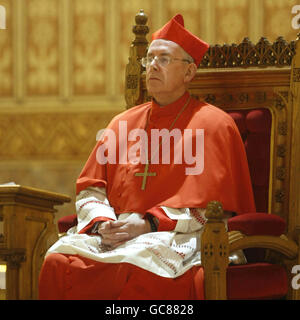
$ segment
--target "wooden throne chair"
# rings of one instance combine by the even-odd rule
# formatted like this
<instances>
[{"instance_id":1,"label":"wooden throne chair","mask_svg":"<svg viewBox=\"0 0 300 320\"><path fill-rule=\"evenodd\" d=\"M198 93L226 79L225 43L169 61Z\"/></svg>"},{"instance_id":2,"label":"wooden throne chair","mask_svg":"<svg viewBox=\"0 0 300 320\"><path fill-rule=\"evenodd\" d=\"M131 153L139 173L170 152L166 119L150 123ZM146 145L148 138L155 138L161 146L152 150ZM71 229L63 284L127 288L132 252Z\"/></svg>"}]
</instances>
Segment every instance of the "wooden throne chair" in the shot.
<instances>
[{"instance_id":1,"label":"wooden throne chair","mask_svg":"<svg viewBox=\"0 0 300 320\"><path fill-rule=\"evenodd\" d=\"M299 40L288 43L280 36L273 44L263 37L255 46L246 38L240 44L224 45L212 45L199 66L197 73L189 88L191 94L198 99L212 104L228 112L236 122L245 145L256 204L256 212L238 215L228 220L228 232L224 226L222 204L216 199L208 204L206 215L208 219L203 233L201 254L205 280L205 299L300 299L300 292L291 287L292 267L300 264L299 251L300 229L300 50ZM126 68L125 89L125 97L128 108L149 100L145 83L145 71L140 62L145 55L149 44L146 37L149 31L147 24L147 17L142 10L136 16L133 31L135 36L130 48L129 62ZM229 253L243 249L247 259L247 264L237 265L229 265ZM63 232L76 223L76 214L59 220L59 231Z\"/></svg>"}]
</instances>

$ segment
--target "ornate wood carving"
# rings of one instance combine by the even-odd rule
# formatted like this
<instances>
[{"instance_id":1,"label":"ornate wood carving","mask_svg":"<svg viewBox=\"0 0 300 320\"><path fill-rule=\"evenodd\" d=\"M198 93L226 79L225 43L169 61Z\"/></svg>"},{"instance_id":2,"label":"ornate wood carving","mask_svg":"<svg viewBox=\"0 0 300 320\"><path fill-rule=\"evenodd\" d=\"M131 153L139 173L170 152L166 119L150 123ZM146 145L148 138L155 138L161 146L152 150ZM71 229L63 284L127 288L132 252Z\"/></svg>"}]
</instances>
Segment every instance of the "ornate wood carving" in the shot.
<instances>
[{"instance_id":1,"label":"ornate wood carving","mask_svg":"<svg viewBox=\"0 0 300 320\"><path fill-rule=\"evenodd\" d=\"M23 248L15 248L11 249L3 247L0 247L0 259L6 262L7 267L6 274L6 290L5 297L8 301L12 299L15 300L20 298L20 270L23 266L26 261L26 250Z\"/></svg>"},{"instance_id":2,"label":"ornate wood carving","mask_svg":"<svg viewBox=\"0 0 300 320\"><path fill-rule=\"evenodd\" d=\"M19 268L21 263L26 261L26 250L22 248L20 249L17 248L13 249L0 248L0 258L7 263L8 268L18 269Z\"/></svg>"},{"instance_id":3,"label":"ornate wood carving","mask_svg":"<svg viewBox=\"0 0 300 320\"><path fill-rule=\"evenodd\" d=\"M205 101L213 105L220 106L240 105L241 107L253 104L265 104L270 99L267 92L263 91L249 92L246 91L242 92L227 91L226 93L207 93L203 95L200 99ZM197 97L196 95L193 96ZM199 95L198 98L199 100Z\"/></svg>"},{"instance_id":4,"label":"ornate wood carving","mask_svg":"<svg viewBox=\"0 0 300 320\"><path fill-rule=\"evenodd\" d=\"M278 123L278 133L281 135L286 135L287 133L287 123L284 121L282 121Z\"/></svg>"},{"instance_id":5,"label":"ornate wood carving","mask_svg":"<svg viewBox=\"0 0 300 320\"><path fill-rule=\"evenodd\" d=\"M222 68L229 67L233 68L262 67L275 66L277 67L290 66L293 57L295 53L295 41L288 43L280 36L274 43L270 43L266 38L262 37L259 42L255 45L246 37L240 44L234 44L230 45L226 44L222 46L218 45L211 46L200 64L200 68Z\"/></svg>"},{"instance_id":6,"label":"ornate wood carving","mask_svg":"<svg viewBox=\"0 0 300 320\"><path fill-rule=\"evenodd\" d=\"M296 230L300 229L300 187L299 181L300 181L299 171L300 155L300 111L299 107L300 103L300 94L299 96L300 88L299 80L300 58L300 33L298 36L296 43L296 54L293 60L291 72L293 76L290 83L290 95L289 108L292 114L291 119L291 133L289 137L291 147L290 150L290 155L289 159L290 163L289 174L289 182L288 186L289 190L289 204L288 209L290 213L288 221L288 228L291 233ZM298 263L300 262L300 258L298 255ZM300 298L300 294L298 293L298 298ZM298 237L298 242L300 239Z\"/></svg>"},{"instance_id":7,"label":"ornate wood carving","mask_svg":"<svg viewBox=\"0 0 300 320\"><path fill-rule=\"evenodd\" d=\"M294 68L293 71L293 82L300 82L300 68Z\"/></svg>"},{"instance_id":8,"label":"ornate wood carving","mask_svg":"<svg viewBox=\"0 0 300 320\"><path fill-rule=\"evenodd\" d=\"M273 111L275 114L273 121L275 124L274 137L272 143L274 149L273 162L271 162L274 166L271 175L273 175L272 179L273 183L272 208L271 212L279 215L287 219L288 215L288 201L289 197L288 184L288 176L285 172L289 172L289 168L290 164L288 160L290 145L290 136L291 128L290 117L291 111L289 108L289 91L275 88L274 91Z\"/></svg>"},{"instance_id":9,"label":"ornate wood carving","mask_svg":"<svg viewBox=\"0 0 300 320\"><path fill-rule=\"evenodd\" d=\"M285 198L285 194L284 190L280 189L278 190L276 190L275 195L276 202L283 203Z\"/></svg>"},{"instance_id":10,"label":"ornate wood carving","mask_svg":"<svg viewBox=\"0 0 300 320\"><path fill-rule=\"evenodd\" d=\"M280 180L284 180L286 176L286 168L284 167L278 167L277 170L276 178Z\"/></svg>"},{"instance_id":11,"label":"ornate wood carving","mask_svg":"<svg viewBox=\"0 0 300 320\"><path fill-rule=\"evenodd\" d=\"M285 157L286 153L286 146L284 145L278 145L277 148L277 156L283 158Z\"/></svg>"}]
</instances>

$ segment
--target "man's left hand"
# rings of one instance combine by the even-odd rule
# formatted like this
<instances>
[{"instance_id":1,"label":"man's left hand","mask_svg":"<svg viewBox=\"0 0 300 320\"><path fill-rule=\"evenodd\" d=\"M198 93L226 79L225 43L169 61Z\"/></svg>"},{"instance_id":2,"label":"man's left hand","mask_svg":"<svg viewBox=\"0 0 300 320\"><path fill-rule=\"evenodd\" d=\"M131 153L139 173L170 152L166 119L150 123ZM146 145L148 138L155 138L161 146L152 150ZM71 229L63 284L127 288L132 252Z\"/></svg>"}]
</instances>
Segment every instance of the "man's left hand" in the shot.
<instances>
[{"instance_id":1,"label":"man's left hand","mask_svg":"<svg viewBox=\"0 0 300 320\"><path fill-rule=\"evenodd\" d=\"M101 235L103 244L113 249L127 241L132 239L142 234L146 233L151 232L151 228L150 224L148 220L143 218L140 214L132 213L126 218L122 220L112 221L107 221L100 224L98 228L98 233Z\"/></svg>"}]
</instances>

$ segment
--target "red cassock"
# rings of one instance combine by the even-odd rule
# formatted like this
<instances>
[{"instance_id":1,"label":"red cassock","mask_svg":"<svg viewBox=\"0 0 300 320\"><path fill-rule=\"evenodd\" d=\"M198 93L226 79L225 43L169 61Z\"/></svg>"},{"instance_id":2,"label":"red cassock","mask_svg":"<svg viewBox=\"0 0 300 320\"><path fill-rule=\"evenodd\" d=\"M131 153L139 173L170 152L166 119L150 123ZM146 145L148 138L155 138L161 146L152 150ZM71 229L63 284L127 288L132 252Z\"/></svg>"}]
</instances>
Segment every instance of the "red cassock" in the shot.
<instances>
[{"instance_id":1,"label":"red cassock","mask_svg":"<svg viewBox=\"0 0 300 320\"><path fill-rule=\"evenodd\" d=\"M98 142L85 165L77 181L77 194L89 186L105 187L110 205L114 208L116 214L129 212L150 213L159 219L159 231L173 231L177 222L169 219L160 207L164 206L174 208L205 208L209 201L216 200L221 202L224 210L240 213L256 212L246 155L240 134L232 118L220 109L192 98L174 126L183 139L170 139L170 152L163 152L162 148L169 142L163 138L158 152L157 144L151 145L152 134L163 129L169 129L176 116L190 97L187 91L180 99L169 105L162 107L153 101L134 107L115 117L109 125L103 138ZM193 267L183 275L173 279L160 277L150 272L126 263L114 264L97 262L86 258L51 253L45 260L40 277L40 299L48 299L200 299L204 298L203 283L203 271L201 267ZM142 149L137 147L137 135L142 142L140 133L144 130L147 134L150 160L149 171L157 174L147 177L145 189L141 189L143 177L135 174L144 172L145 164L140 161L134 162L133 151L136 151L136 159L143 158L144 154ZM103 218L99 217L93 220L82 232L88 233L93 223ZM153 161L158 153L158 165ZM182 152L182 164L178 152ZM202 139L197 140L197 132ZM192 164L191 159L196 160Z\"/></svg>"}]
</instances>

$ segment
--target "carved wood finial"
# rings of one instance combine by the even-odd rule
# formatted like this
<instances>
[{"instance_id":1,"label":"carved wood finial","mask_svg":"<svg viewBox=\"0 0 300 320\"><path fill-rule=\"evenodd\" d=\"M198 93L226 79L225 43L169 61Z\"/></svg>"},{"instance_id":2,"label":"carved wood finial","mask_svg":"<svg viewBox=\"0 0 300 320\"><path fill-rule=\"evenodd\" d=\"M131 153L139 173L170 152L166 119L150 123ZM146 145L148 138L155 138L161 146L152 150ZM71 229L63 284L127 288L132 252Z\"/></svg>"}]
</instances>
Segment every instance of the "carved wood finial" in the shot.
<instances>
[{"instance_id":1,"label":"carved wood finial","mask_svg":"<svg viewBox=\"0 0 300 320\"><path fill-rule=\"evenodd\" d=\"M142 9L136 14L135 19L136 25L133 26L132 30L135 35L135 38L132 42L130 49L129 61L126 67L125 84L125 99L127 104L126 108L132 107L143 102L142 95L140 90L141 86L141 75L143 71L140 60L146 55L148 44L146 37L149 31L149 28L146 24L148 20L147 16Z\"/></svg>"},{"instance_id":2,"label":"carved wood finial","mask_svg":"<svg viewBox=\"0 0 300 320\"><path fill-rule=\"evenodd\" d=\"M147 42L146 36L149 32L149 28L146 24L148 20L148 16L145 14L143 9L140 9L139 13L136 14L135 19L136 24L137 25L133 26L132 30L135 35L135 38L133 42L134 45L148 45L148 40Z\"/></svg>"},{"instance_id":3,"label":"carved wood finial","mask_svg":"<svg viewBox=\"0 0 300 320\"><path fill-rule=\"evenodd\" d=\"M223 209L222 204L218 201L211 201L207 204L205 216L209 220L222 220L223 218Z\"/></svg>"},{"instance_id":4,"label":"carved wood finial","mask_svg":"<svg viewBox=\"0 0 300 320\"><path fill-rule=\"evenodd\" d=\"M148 16L145 14L143 9L139 9L141 10L136 14L135 19L137 25L146 25L146 24L148 20Z\"/></svg>"}]
</instances>

